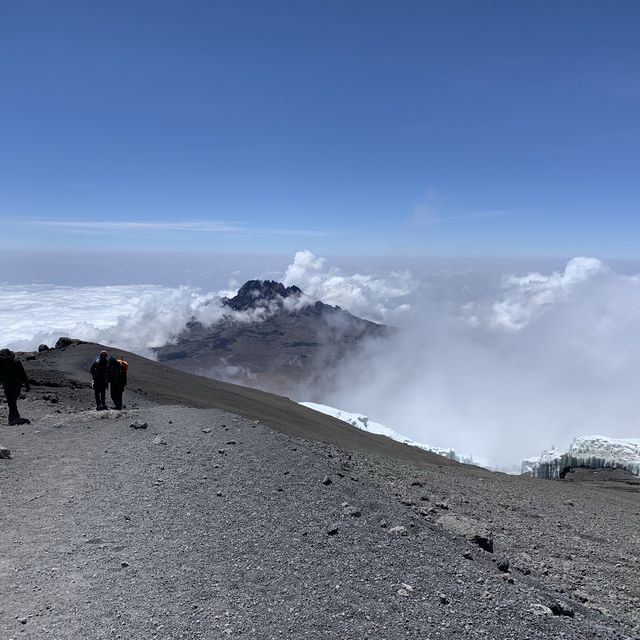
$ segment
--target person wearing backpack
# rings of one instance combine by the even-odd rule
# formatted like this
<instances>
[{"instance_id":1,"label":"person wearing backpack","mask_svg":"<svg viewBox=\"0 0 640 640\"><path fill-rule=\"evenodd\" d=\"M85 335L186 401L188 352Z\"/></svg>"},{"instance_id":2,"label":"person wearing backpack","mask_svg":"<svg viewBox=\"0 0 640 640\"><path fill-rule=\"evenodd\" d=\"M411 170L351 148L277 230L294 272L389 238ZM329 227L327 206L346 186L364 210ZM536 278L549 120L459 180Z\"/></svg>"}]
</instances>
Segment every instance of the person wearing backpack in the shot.
<instances>
[{"instance_id":1,"label":"person wearing backpack","mask_svg":"<svg viewBox=\"0 0 640 640\"><path fill-rule=\"evenodd\" d=\"M106 401L106 390L108 386L108 375L109 371L108 354L106 351L101 351L98 358L92 364L90 371L92 377L97 411L103 410L107 410Z\"/></svg>"},{"instance_id":2,"label":"person wearing backpack","mask_svg":"<svg viewBox=\"0 0 640 640\"><path fill-rule=\"evenodd\" d=\"M23 366L21 362L15 359L15 354L7 348L0 350L0 381L4 389L5 394L9 410L8 425L15 425L30 424L30 420L21 417L18 410L17 403L23 385L26 392L30 391L29 381Z\"/></svg>"},{"instance_id":3,"label":"person wearing backpack","mask_svg":"<svg viewBox=\"0 0 640 640\"><path fill-rule=\"evenodd\" d=\"M117 359L112 356L109 360L109 371L108 378L110 386L110 392L111 398L117 410L122 410L123 406L122 396L127 383L128 364L121 356Z\"/></svg>"}]
</instances>

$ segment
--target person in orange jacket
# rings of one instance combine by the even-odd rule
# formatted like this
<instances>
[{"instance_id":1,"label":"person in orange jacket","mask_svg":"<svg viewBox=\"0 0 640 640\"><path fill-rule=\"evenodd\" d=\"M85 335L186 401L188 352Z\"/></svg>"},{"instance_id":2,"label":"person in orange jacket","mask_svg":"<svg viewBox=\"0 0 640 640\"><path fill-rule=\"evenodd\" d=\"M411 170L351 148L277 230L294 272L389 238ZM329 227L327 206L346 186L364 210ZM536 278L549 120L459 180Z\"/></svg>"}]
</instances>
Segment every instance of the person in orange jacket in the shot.
<instances>
[{"instance_id":1,"label":"person in orange jacket","mask_svg":"<svg viewBox=\"0 0 640 640\"><path fill-rule=\"evenodd\" d=\"M121 355L118 359L111 357L109 360L108 379L110 387L110 395L116 409L120 411L123 407L123 393L127 383L128 364Z\"/></svg>"}]
</instances>

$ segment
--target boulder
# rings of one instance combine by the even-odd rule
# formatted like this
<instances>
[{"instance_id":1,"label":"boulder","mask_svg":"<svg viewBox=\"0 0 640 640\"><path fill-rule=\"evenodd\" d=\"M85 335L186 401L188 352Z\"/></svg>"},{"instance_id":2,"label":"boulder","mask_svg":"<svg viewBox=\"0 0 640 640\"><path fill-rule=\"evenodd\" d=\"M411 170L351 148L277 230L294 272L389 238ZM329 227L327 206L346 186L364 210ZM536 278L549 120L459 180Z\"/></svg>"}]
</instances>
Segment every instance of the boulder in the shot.
<instances>
[{"instance_id":1,"label":"boulder","mask_svg":"<svg viewBox=\"0 0 640 640\"><path fill-rule=\"evenodd\" d=\"M452 514L446 514L437 519L437 523L447 530L453 533L464 537L471 542L477 545L486 551L493 552L493 534L487 525L468 517Z\"/></svg>"},{"instance_id":2,"label":"boulder","mask_svg":"<svg viewBox=\"0 0 640 640\"><path fill-rule=\"evenodd\" d=\"M69 338L70 337L60 337L57 341L54 348L57 349L62 349L69 346L79 344L86 344L86 342L81 340Z\"/></svg>"}]
</instances>

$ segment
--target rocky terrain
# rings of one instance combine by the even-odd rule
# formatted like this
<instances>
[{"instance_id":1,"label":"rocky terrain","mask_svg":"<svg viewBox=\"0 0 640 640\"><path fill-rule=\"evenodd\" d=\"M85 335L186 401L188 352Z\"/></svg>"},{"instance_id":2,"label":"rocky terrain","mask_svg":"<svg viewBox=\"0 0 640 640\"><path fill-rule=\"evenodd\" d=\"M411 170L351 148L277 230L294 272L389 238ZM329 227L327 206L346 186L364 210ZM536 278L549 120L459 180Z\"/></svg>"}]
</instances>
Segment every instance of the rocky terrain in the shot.
<instances>
[{"instance_id":1,"label":"rocky terrain","mask_svg":"<svg viewBox=\"0 0 640 640\"><path fill-rule=\"evenodd\" d=\"M622 473L596 477L581 469L560 482L507 476L464 465L366 433L273 395L193 376L129 354L130 383L125 395L126 411L95 412L87 371L99 345L73 344L32 356L25 363L33 388L19 406L32 425L0 428L0 444L11 451L11 458L0 459L0 638L8 638L365 638L500 638L529 639L640 638L639 536L636 525L640 511L639 486ZM6 406L0 406L0 421L5 422Z\"/></svg>"},{"instance_id":2,"label":"rocky terrain","mask_svg":"<svg viewBox=\"0 0 640 640\"><path fill-rule=\"evenodd\" d=\"M212 326L205 326L199 322L191 321L174 344L165 346L156 350L158 360L182 370L240 383L294 397L299 388L309 389L330 379L332 369L339 360L358 348L365 339L382 337L388 334L389 328L357 317L338 307L305 298L303 292L295 286L285 288L280 282L252 280L244 284L234 298L223 298L222 304L231 311L246 313L242 320L232 314Z\"/></svg>"}]
</instances>

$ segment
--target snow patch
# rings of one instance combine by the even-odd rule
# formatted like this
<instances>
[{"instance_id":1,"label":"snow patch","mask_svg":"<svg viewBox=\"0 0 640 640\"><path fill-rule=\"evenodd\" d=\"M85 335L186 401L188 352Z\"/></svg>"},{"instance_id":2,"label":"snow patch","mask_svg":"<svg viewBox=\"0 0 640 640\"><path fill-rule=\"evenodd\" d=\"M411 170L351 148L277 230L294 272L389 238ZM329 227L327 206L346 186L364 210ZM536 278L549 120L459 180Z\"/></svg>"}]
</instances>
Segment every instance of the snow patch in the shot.
<instances>
[{"instance_id":1,"label":"snow patch","mask_svg":"<svg viewBox=\"0 0 640 640\"><path fill-rule=\"evenodd\" d=\"M468 464L474 464L472 457L458 456L453 449L424 444L415 442L403 436L392 429L382 424L372 421L364 414L347 412L327 405L308 402L299 402L303 406L346 422L352 426L370 433L387 437L393 440L431 452L456 461Z\"/></svg>"}]
</instances>

